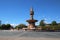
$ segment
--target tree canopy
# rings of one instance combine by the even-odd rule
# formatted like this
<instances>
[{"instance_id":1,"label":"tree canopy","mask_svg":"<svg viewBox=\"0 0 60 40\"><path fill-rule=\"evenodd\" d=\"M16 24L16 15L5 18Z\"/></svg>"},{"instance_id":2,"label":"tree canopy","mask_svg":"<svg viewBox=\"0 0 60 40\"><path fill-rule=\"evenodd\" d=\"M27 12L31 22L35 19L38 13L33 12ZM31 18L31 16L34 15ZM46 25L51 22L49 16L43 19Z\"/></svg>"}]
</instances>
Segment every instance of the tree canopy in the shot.
<instances>
[{"instance_id":1,"label":"tree canopy","mask_svg":"<svg viewBox=\"0 0 60 40\"><path fill-rule=\"evenodd\" d=\"M52 21L51 25L53 26L58 24L57 23L56 21Z\"/></svg>"},{"instance_id":2,"label":"tree canopy","mask_svg":"<svg viewBox=\"0 0 60 40\"><path fill-rule=\"evenodd\" d=\"M28 27L24 24L20 24L15 27L15 28L22 29L22 28L26 28Z\"/></svg>"},{"instance_id":3,"label":"tree canopy","mask_svg":"<svg viewBox=\"0 0 60 40\"><path fill-rule=\"evenodd\" d=\"M41 20L39 24L39 26L45 26L44 20Z\"/></svg>"},{"instance_id":4,"label":"tree canopy","mask_svg":"<svg viewBox=\"0 0 60 40\"><path fill-rule=\"evenodd\" d=\"M2 24L0 27L1 29L5 30L9 30L12 26L9 24Z\"/></svg>"}]
</instances>

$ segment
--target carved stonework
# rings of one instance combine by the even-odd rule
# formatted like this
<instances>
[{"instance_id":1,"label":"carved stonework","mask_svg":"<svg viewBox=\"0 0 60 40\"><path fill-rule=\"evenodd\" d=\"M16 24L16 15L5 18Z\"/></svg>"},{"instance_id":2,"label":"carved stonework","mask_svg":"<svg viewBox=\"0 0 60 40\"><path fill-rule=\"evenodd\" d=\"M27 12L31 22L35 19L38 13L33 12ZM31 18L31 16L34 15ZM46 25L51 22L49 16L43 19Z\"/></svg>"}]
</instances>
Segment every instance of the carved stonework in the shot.
<instances>
[{"instance_id":1,"label":"carved stonework","mask_svg":"<svg viewBox=\"0 0 60 40\"><path fill-rule=\"evenodd\" d=\"M28 29L32 29L35 28L35 22L37 22L37 20L34 20L33 15L34 17L34 12L32 8L30 10L30 19L26 21L29 23L28 28Z\"/></svg>"}]
</instances>

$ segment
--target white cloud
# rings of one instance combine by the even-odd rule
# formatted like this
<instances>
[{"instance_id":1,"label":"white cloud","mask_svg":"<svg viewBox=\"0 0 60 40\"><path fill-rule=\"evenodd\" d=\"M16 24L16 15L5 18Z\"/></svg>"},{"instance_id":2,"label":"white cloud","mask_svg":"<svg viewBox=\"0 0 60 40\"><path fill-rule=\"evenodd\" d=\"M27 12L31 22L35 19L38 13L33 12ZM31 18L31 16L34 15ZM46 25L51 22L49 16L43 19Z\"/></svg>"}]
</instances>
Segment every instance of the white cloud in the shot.
<instances>
[{"instance_id":1,"label":"white cloud","mask_svg":"<svg viewBox=\"0 0 60 40\"><path fill-rule=\"evenodd\" d=\"M16 26L19 24L10 24L15 27Z\"/></svg>"},{"instance_id":2,"label":"white cloud","mask_svg":"<svg viewBox=\"0 0 60 40\"><path fill-rule=\"evenodd\" d=\"M46 24L49 24L47 23L49 22L45 21Z\"/></svg>"},{"instance_id":3,"label":"white cloud","mask_svg":"<svg viewBox=\"0 0 60 40\"><path fill-rule=\"evenodd\" d=\"M49 20L46 18L44 18L44 20Z\"/></svg>"}]
</instances>

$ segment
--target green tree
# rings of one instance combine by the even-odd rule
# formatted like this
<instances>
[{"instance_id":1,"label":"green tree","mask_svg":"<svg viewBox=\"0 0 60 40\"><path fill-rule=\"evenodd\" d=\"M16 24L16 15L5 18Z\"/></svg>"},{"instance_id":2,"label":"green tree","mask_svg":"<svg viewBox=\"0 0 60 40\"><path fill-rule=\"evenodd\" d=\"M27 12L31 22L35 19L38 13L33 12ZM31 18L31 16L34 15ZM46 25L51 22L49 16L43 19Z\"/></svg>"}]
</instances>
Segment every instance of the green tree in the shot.
<instances>
[{"instance_id":1,"label":"green tree","mask_svg":"<svg viewBox=\"0 0 60 40\"><path fill-rule=\"evenodd\" d=\"M9 24L2 24L1 29L5 30L9 30L12 26Z\"/></svg>"},{"instance_id":2,"label":"green tree","mask_svg":"<svg viewBox=\"0 0 60 40\"><path fill-rule=\"evenodd\" d=\"M6 25L4 24L2 24L1 27L4 31L6 29Z\"/></svg>"},{"instance_id":3,"label":"green tree","mask_svg":"<svg viewBox=\"0 0 60 40\"><path fill-rule=\"evenodd\" d=\"M13 27L9 24L6 24L6 29L9 29Z\"/></svg>"},{"instance_id":4,"label":"green tree","mask_svg":"<svg viewBox=\"0 0 60 40\"><path fill-rule=\"evenodd\" d=\"M39 26L45 26L44 20L41 20Z\"/></svg>"},{"instance_id":5,"label":"green tree","mask_svg":"<svg viewBox=\"0 0 60 40\"><path fill-rule=\"evenodd\" d=\"M0 29L1 31L2 27L0 24Z\"/></svg>"},{"instance_id":6,"label":"green tree","mask_svg":"<svg viewBox=\"0 0 60 40\"><path fill-rule=\"evenodd\" d=\"M22 29L22 28L26 28L28 27L24 24L20 24L15 27L15 28Z\"/></svg>"},{"instance_id":7,"label":"green tree","mask_svg":"<svg viewBox=\"0 0 60 40\"><path fill-rule=\"evenodd\" d=\"M57 22L56 21L52 21L51 25L54 26L58 25L57 24Z\"/></svg>"}]
</instances>

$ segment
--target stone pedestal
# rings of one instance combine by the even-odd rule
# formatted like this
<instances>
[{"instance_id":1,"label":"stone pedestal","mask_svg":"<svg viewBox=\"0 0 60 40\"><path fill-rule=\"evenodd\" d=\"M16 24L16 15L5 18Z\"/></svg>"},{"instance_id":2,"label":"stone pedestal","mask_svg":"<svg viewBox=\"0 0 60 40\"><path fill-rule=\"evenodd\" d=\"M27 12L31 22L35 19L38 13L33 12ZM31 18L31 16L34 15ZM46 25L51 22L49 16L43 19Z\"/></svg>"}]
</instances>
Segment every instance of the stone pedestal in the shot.
<instances>
[{"instance_id":1,"label":"stone pedestal","mask_svg":"<svg viewBox=\"0 0 60 40\"><path fill-rule=\"evenodd\" d=\"M38 21L36 20L28 20L26 21L30 24L28 24L28 29L32 29L36 28L35 23L36 22Z\"/></svg>"}]
</instances>

